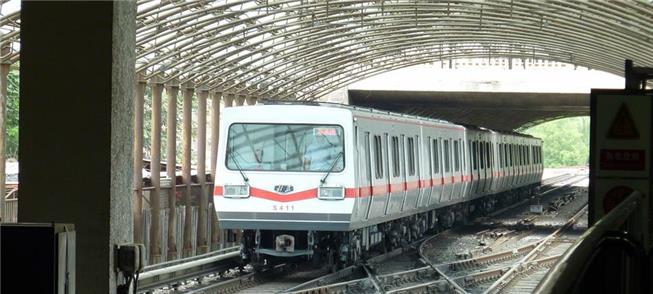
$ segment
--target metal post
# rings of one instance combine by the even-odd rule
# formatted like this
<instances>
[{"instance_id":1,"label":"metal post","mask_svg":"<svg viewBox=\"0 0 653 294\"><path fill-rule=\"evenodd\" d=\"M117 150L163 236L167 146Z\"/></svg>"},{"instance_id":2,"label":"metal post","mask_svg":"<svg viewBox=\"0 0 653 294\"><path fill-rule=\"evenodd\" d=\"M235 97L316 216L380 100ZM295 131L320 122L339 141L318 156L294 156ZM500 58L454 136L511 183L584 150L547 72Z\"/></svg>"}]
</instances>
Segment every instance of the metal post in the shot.
<instances>
[{"instance_id":1,"label":"metal post","mask_svg":"<svg viewBox=\"0 0 653 294\"><path fill-rule=\"evenodd\" d=\"M6 195L5 186L5 167L6 155L5 151L6 129L6 103L8 96L8 77L10 66L7 62L0 64L0 223L6 222L5 213L5 193Z\"/></svg>"},{"instance_id":2,"label":"metal post","mask_svg":"<svg viewBox=\"0 0 653 294\"><path fill-rule=\"evenodd\" d=\"M132 206L134 218L134 242L139 243L143 243L144 238L143 231L143 216L142 211L143 195L142 191L143 185L142 169L143 165L143 148L144 132L143 127L144 123L143 119L144 113L144 98L146 85L146 81L139 77L139 78L136 84L134 104L134 138L133 161L133 184L134 188L133 193Z\"/></svg>"},{"instance_id":3,"label":"metal post","mask_svg":"<svg viewBox=\"0 0 653 294\"><path fill-rule=\"evenodd\" d=\"M220 105L220 101L222 94L220 91L215 91L212 95L211 127L211 178L215 186L216 179L217 159L219 136L219 127ZM220 239L220 232L215 206L211 213L211 220L212 224L211 229L211 245L213 250L217 249L218 243Z\"/></svg>"},{"instance_id":4,"label":"metal post","mask_svg":"<svg viewBox=\"0 0 653 294\"><path fill-rule=\"evenodd\" d=\"M177 259L176 236L176 153L176 133L177 101L179 86L175 81L166 87L167 103L167 145L166 168L166 173L171 183L169 192L168 203L169 210L168 217L168 229L167 227L168 236L167 240L168 248L167 260Z\"/></svg>"},{"instance_id":5,"label":"metal post","mask_svg":"<svg viewBox=\"0 0 653 294\"><path fill-rule=\"evenodd\" d=\"M197 233L198 231L198 254L204 253L208 252L208 245L206 235L206 222L208 202L208 196L206 186L206 118L208 90L200 90L198 93L198 109L197 116L198 120L197 141L197 175L200 186L201 192L199 199L198 228Z\"/></svg>"},{"instance_id":6,"label":"metal post","mask_svg":"<svg viewBox=\"0 0 653 294\"><path fill-rule=\"evenodd\" d=\"M151 192L150 196L151 214L150 241L150 264L161 263L161 249L160 245L161 233L160 222L159 218L160 212L160 190L161 136L161 98L163 90L163 85L156 78L151 82L152 92L152 102L151 157L151 181L154 188Z\"/></svg>"},{"instance_id":7,"label":"metal post","mask_svg":"<svg viewBox=\"0 0 653 294\"><path fill-rule=\"evenodd\" d=\"M194 89L192 84L185 84L185 88L183 94L183 141L182 176L184 187L184 195L186 210L184 229L183 256L187 257L192 255L192 211L191 206L192 202L191 187L191 143L192 115L191 111L192 101L192 97L194 93Z\"/></svg>"}]
</instances>

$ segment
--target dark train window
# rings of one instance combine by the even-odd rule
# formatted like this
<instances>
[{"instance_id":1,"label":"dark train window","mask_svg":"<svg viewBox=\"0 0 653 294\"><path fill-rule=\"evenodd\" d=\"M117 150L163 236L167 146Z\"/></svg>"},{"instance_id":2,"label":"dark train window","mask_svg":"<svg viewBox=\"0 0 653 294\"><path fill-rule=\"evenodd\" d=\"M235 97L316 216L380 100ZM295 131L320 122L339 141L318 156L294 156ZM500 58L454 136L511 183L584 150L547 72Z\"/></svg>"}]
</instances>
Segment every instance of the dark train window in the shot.
<instances>
[{"instance_id":1,"label":"dark train window","mask_svg":"<svg viewBox=\"0 0 653 294\"><path fill-rule=\"evenodd\" d=\"M407 142L408 166L408 175L412 176L415 175L415 153L414 142L414 138L410 137L411 138L407 138Z\"/></svg>"},{"instance_id":2,"label":"dark train window","mask_svg":"<svg viewBox=\"0 0 653 294\"><path fill-rule=\"evenodd\" d=\"M513 148L513 144L509 144L508 146L509 156L508 155L509 162L509 166L514 166L514 159Z\"/></svg>"},{"instance_id":3,"label":"dark train window","mask_svg":"<svg viewBox=\"0 0 653 294\"><path fill-rule=\"evenodd\" d=\"M436 174L440 172L439 167L439 159L440 149L438 144L439 144L438 140L436 139L437 140L433 140L432 150L433 158L432 156L433 164L433 172Z\"/></svg>"},{"instance_id":4,"label":"dark train window","mask_svg":"<svg viewBox=\"0 0 653 294\"><path fill-rule=\"evenodd\" d=\"M444 158L445 172L449 172L451 171L450 160L450 151L449 140L445 139L444 142Z\"/></svg>"},{"instance_id":5,"label":"dark train window","mask_svg":"<svg viewBox=\"0 0 653 294\"><path fill-rule=\"evenodd\" d=\"M455 171L460 171L460 156L459 147L459 143L457 140L453 142L454 144L454 165Z\"/></svg>"},{"instance_id":6,"label":"dark train window","mask_svg":"<svg viewBox=\"0 0 653 294\"><path fill-rule=\"evenodd\" d=\"M477 154L477 143L475 140L472 144L472 158L473 168L474 170L478 169Z\"/></svg>"},{"instance_id":7,"label":"dark train window","mask_svg":"<svg viewBox=\"0 0 653 294\"><path fill-rule=\"evenodd\" d=\"M501 143L499 143L499 167L502 168L504 167L504 159L503 148L503 144Z\"/></svg>"},{"instance_id":8,"label":"dark train window","mask_svg":"<svg viewBox=\"0 0 653 294\"><path fill-rule=\"evenodd\" d=\"M485 158L486 162L485 166L487 166L487 168L492 168L492 158L490 155L490 143L486 142L485 143Z\"/></svg>"},{"instance_id":9,"label":"dark train window","mask_svg":"<svg viewBox=\"0 0 653 294\"><path fill-rule=\"evenodd\" d=\"M478 146L479 160L481 164L481 169L485 168L485 143L483 142L477 142L479 143Z\"/></svg>"},{"instance_id":10,"label":"dark train window","mask_svg":"<svg viewBox=\"0 0 653 294\"><path fill-rule=\"evenodd\" d=\"M396 177L400 176L400 160L399 143L399 139L397 136L393 136L391 139L392 155L392 164L393 176Z\"/></svg>"},{"instance_id":11,"label":"dark train window","mask_svg":"<svg viewBox=\"0 0 653 294\"><path fill-rule=\"evenodd\" d=\"M381 136L375 134L374 139L375 161L375 175L376 179L382 179L383 177L383 156L382 151Z\"/></svg>"},{"instance_id":12,"label":"dark train window","mask_svg":"<svg viewBox=\"0 0 653 294\"><path fill-rule=\"evenodd\" d=\"M420 174L420 155L419 151L420 141L419 136L416 136L416 140L417 144L414 144L415 160L415 167L416 173L419 178Z\"/></svg>"}]
</instances>

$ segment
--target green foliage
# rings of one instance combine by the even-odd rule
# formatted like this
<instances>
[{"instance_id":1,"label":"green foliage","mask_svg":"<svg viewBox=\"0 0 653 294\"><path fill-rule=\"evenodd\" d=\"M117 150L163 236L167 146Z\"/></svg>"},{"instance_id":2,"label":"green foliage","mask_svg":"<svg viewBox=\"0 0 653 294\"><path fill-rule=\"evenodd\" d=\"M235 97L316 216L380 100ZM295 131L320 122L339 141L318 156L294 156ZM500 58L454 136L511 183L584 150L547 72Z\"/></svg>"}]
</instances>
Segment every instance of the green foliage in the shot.
<instances>
[{"instance_id":1,"label":"green foliage","mask_svg":"<svg viewBox=\"0 0 653 294\"><path fill-rule=\"evenodd\" d=\"M541 138L543 141L543 154L545 167L555 167L585 165L588 163L589 151L589 130L590 124L589 117L572 117L553 121L541 124L526 130L525 133Z\"/></svg>"},{"instance_id":2,"label":"green foliage","mask_svg":"<svg viewBox=\"0 0 653 294\"><path fill-rule=\"evenodd\" d=\"M7 158L18 158L19 119L19 74L18 70L10 70L8 76L8 84L7 93L8 95L6 103L7 108L6 119L6 144L5 153Z\"/></svg>"}]
</instances>

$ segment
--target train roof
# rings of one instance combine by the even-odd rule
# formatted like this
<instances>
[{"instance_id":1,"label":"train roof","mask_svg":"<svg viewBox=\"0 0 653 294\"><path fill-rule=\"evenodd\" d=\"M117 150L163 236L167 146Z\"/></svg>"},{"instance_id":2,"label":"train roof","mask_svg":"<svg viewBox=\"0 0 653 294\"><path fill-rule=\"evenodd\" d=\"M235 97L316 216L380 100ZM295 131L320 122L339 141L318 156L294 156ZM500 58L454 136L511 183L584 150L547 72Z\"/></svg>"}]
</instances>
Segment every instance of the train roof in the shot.
<instances>
[{"instance_id":1,"label":"train roof","mask_svg":"<svg viewBox=\"0 0 653 294\"><path fill-rule=\"evenodd\" d=\"M264 99L259 102L265 105L294 105L317 106L337 108L343 109L347 109L353 111L367 112L374 114L382 114L392 116L398 118L407 118L419 120L423 120L432 122L437 123L446 124L464 127L463 125L444 120L426 117L419 116L376 109L368 107L364 107L352 105L347 105L339 103L328 102L306 101L273 100Z\"/></svg>"},{"instance_id":2,"label":"train roof","mask_svg":"<svg viewBox=\"0 0 653 294\"><path fill-rule=\"evenodd\" d=\"M454 125L463 127L467 129L483 131L489 131L507 135L510 135L536 139L539 139L530 135L512 131L499 130L495 130L473 125L465 124L459 124L444 120L431 118L388 111L371 108L352 105L347 105L339 103L314 101L280 100L263 99L259 101L265 105L294 105L317 106L338 108L364 112L388 115L398 118L406 118L430 121L430 122Z\"/></svg>"}]
</instances>

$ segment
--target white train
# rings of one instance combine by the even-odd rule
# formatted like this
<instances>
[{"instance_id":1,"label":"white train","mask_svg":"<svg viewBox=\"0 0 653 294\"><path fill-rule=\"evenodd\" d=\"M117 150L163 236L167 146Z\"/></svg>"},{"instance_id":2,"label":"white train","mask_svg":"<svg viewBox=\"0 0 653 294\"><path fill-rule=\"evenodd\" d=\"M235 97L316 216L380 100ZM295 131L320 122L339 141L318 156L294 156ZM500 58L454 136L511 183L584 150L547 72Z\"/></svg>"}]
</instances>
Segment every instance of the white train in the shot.
<instances>
[{"instance_id":1,"label":"white train","mask_svg":"<svg viewBox=\"0 0 653 294\"><path fill-rule=\"evenodd\" d=\"M342 105L286 103L227 108L221 114L221 132L214 195L214 201L221 229L243 229L242 257L248 261L263 261L267 259L298 257L331 264L346 264L354 262L373 248L389 249L419 237L431 228L445 228L469 214L490 211L498 202L510 202L531 192L540 182L543 169L540 139L517 133L496 132L482 128L458 125L443 121Z\"/></svg>"}]
</instances>

